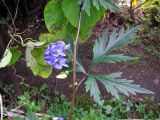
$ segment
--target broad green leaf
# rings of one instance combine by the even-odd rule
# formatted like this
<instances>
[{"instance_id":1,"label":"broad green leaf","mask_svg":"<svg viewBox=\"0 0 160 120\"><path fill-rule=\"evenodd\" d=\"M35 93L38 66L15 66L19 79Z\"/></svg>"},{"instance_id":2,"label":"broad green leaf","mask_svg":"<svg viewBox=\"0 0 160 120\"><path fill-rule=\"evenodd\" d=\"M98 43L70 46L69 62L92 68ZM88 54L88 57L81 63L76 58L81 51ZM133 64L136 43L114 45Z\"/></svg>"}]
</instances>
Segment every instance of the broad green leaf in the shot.
<instances>
[{"instance_id":1,"label":"broad green leaf","mask_svg":"<svg viewBox=\"0 0 160 120\"><path fill-rule=\"evenodd\" d=\"M52 66L46 66L40 65L39 64L40 68L38 72L38 75L42 77L43 78L48 78L52 73L52 68L53 70Z\"/></svg>"},{"instance_id":2,"label":"broad green leaf","mask_svg":"<svg viewBox=\"0 0 160 120\"><path fill-rule=\"evenodd\" d=\"M77 28L78 26L78 22L80 10L80 8L78 4L77 0L71 0L73 1L68 0L64 0L62 3L62 9L64 13L64 14L67 19L73 26ZM100 19L104 14L105 12L105 8L104 10L101 6L99 10L97 10L91 3L91 12L89 17L87 14L83 12L82 15L81 26L81 30L90 29L88 28L94 27L94 26Z\"/></svg>"},{"instance_id":3,"label":"broad green leaf","mask_svg":"<svg viewBox=\"0 0 160 120\"><path fill-rule=\"evenodd\" d=\"M34 49L33 49L31 53L32 53L32 55L38 64L43 65L47 65L44 59L44 56L45 48L36 48Z\"/></svg>"},{"instance_id":4,"label":"broad green leaf","mask_svg":"<svg viewBox=\"0 0 160 120\"><path fill-rule=\"evenodd\" d=\"M45 25L46 23L47 28L50 33L54 33L56 30L61 29L62 25L64 24L65 18L61 8L61 2L57 2L56 0L51 0L50 3L49 1L45 7L44 12Z\"/></svg>"},{"instance_id":5,"label":"broad green leaf","mask_svg":"<svg viewBox=\"0 0 160 120\"><path fill-rule=\"evenodd\" d=\"M32 71L34 75L37 75L39 70L38 65L37 67L37 63L35 59L32 55L31 52L33 49L34 48L28 47L26 49L26 55L25 53L26 57L26 63L27 67L29 67Z\"/></svg>"},{"instance_id":6,"label":"broad green leaf","mask_svg":"<svg viewBox=\"0 0 160 120\"><path fill-rule=\"evenodd\" d=\"M67 19L71 24L72 25L77 28L78 26L78 22L80 10L80 8L77 0L63 0L61 5L62 9L62 10L64 14Z\"/></svg>"},{"instance_id":7,"label":"broad green leaf","mask_svg":"<svg viewBox=\"0 0 160 120\"><path fill-rule=\"evenodd\" d=\"M26 61L27 67L29 67L32 71L34 75L44 77L42 78L47 78L51 75L52 71L52 67L47 65L43 65L39 64L36 60L32 55L32 52L33 48L27 47L26 50ZM39 61L42 62L43 64L44 60L43 62L41 61Z\"/></svg>"},{"instance_id":8,"label":"broad green leaf","mask_svg":"<svg viewBox=\"0 0 160 120\"><path fill-rule=\"evenodd\" d=\"M97 39L95 42L95 44L93 48L93 59L92 66L93 66L101 62L107 62L107 58L108 59L106 55L107 54L111 51L113 50L124 46L131 42L132 42L132 41L135 37L136 32L136 28L133 28L129 30L129 29L125 31L124 31L123 27L118 34L114 29L110 37L108 39L108 32L103 32L102 37L100 37L98 41ZM116 59L122 59L120 60L114 60L116 62L125 61L124 58L130 60L128 59L132 59L127 57L126 56L122 58L122 55L117 56L117 55L115 56L116 55L112 56L114 55L108 57L112 57L113 60L113 56L114 57L119 57Z\"/></svg>"},{"instance_id":9,"label":"broad green leaf","mask_svg":"<svg viewBox=\"0 0 160 120\"><path fill-rule=\"evenodd\" d=\"M100 7L98 11L96 8L92 5L94 4L91 4L91 9L90 16L88 16L84 11L82 14L81 26L80 33L80 39L83 40L84 40L90 36L92 29L94 26L101 18L104 14L105 13L105 9L102 7ZM62 3L62 9L64 13L65 16L71 25L72 25L76 28L78 28L78 22L80 10L80 8L77 0L71 0L73 1L67 0L63 0ZM77 29L76 31L74 31L76 34Z\"/></svg>"},{"instance_id":10,"label":"broad green leaf","mask_svg":"<svg viewBox=\"0 0 160 120\"><path fill-rule=\"evenodd\" d=\"M44 33L39 36L39 40L42 42L48 42L46 43L55 42L54 39L54 35L50 33Z\"/></svg>"},{"instance_id":11,"label":"broad green leaf","mask_svg":"<svg viewBox=\"0 0 160 120\"><path fill-rule=\"evenodd\" d=\"M21 52L15 49L16 48L11 48L10 50L12 54L12 57L9 64L6 66L10 66L14 64L15 64L20 57L21 56Z\"/></svg>"},{"instance_id":12,"label":"broad green leaf","mask_svg":"<svg viewBox=\"0 0 160 120\"><path fill-rule=\"evenodd\" d=\"M11 49L6 49L4 54L1 60L0 61L0 68L3 68L7 66L10 62L12 58L12 54L10 50Z\"/></svg>"}]
</instances>

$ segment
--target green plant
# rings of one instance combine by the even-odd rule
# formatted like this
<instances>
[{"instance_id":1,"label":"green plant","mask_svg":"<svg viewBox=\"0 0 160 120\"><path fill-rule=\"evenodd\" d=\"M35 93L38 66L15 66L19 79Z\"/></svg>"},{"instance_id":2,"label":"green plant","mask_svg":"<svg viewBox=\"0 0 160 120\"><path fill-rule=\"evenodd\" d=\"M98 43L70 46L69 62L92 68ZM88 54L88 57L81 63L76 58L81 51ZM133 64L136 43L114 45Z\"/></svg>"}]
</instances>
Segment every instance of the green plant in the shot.
<instances>
[{"instance_id":1,"label":"green plant","mask_svg":"<svg viewBox=\"0 0 160 120\"><path fill-rule=\"evenodd\" d=\"M123 79L121 78L122 72L118 72L106 74L95 73L92 69L101 63L107 63L114 64L114 63L127 61L137 59L137 57L130 57L123 54L109 54L114 50L123 47L128 44L132 42L135 37L136 33L136 28L133 28L125 30L123 28L118 32L114 29L110 35L107 30L103 32L101 36L95 41L93 48L93 58L90 65L88 66L89 70L85 70L78 57L78 41L85 40L89 37L94 26L100 19L104 14L107 9L114 11L122 12L120 8L116 4L110 0L91 0L65 0L61 1L53 0L48 2L45 8L44 13L44 17L45 23L47 28L50 33L41 35L38 42L32 39L28 39L23 40L19 34L14 33L13 36L11 33L11 39L7 47L3 57L0 63L0 68L10 65L14 64L19 58L20 54L16 49L13 53L11 47L12 40L17 42L16 38L20 39L20 44L24 47L26 47L26 62L27 66L31 69L34 75L40 76L44 78L48 78L51 74L53 68L47 64L48 62L53 63L50 65L60 65L61 63L58 58L60 56L62 61L63 66L68 66L66 63L66 58L64 61L64 56L66 56L64 48L65 48L65 43L62 41L56 42L59 40L68 40L70 44L70 48L69 53L70 62L73 62L73 69L69 71L73 71L73 79L72 88L73 90L71 103L64 104L62 112L67 117L68 110L70 107L69 116L68 120L72 120L72 114L76 109L74 105L76 97L76 93L80 85L85 81L86 92L89 92L91 97L93 97L94 101L100 105L104 105L104 100L101 96L99 86L97 82L100 82L111 95L120 100L119 94L122 93L128 97L130 92L135 95L137 93L142 93L155 94L151 91L140 87L140 85L134 84L132 80ZM28 92L24 92L25 95L19 96L19 105L26 107L29 113L40 111L41 107L39 99L38 101L32 100L32 98ZM86 119L95 117L95 118L99 119L94 110L90 110L88 116L83 118ZM77 72L80 72L84 74L84 78L77 82ZM59 105L53 105L52 108L59 108ZM122 112L125 108L122 107L119 111ZM35 94L39 97L39 91ZM82 113L83 109L77 112ZM43 90L47 87L45 86L41 89ZM57 114L58 116L60 111L59 110ZM48 57L46 57L44 61L44 56ZM46 99L46 97L42 96Z\"/></svg>"}]
</instances>

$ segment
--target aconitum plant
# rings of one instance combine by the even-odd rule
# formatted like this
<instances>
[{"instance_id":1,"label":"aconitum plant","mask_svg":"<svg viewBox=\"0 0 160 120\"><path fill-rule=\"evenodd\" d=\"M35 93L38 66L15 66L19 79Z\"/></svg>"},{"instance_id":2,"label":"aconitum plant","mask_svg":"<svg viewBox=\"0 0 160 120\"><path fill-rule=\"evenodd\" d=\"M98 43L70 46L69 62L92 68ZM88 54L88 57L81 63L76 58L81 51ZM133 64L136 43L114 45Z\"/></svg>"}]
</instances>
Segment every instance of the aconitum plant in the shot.
<instances>
[{"instance_id":1,"label":"aconitum plant","mask_svg":"<svg viewBox=\"0 0 160 120\"><path fill-rule=\"evenodd\" d=\"M47 63L47 64L52 65L55 69L60 70L64 67L69 67L67 64L66 54L66 50L70 47L69 43L67 46L63 41L57 41L59 42L51 43L50 43L44 54L44 58Z\"/></svg>"}]
</instances>

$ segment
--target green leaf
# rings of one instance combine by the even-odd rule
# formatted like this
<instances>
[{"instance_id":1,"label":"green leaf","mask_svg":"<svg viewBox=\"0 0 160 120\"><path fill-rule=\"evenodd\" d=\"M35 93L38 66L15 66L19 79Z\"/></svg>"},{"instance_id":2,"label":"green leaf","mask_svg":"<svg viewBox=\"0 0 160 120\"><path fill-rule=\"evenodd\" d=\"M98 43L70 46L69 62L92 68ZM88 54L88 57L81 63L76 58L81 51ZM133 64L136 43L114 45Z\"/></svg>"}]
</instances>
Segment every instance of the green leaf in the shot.
<instances>
[{"instance_id":1,"label":"green leaf","mask_svg":"<svg viewBox=\"0 0 160 120\"><path fill-rule=\"evenodd\" d=\"M52 73L52 68L53 70L52 66L46 66L40 65L39 64L40 68L38 72L38 75L42 77L43 78L48 78Z\"/></svg>"},{"instance_id":2,"label":"green leaf","mask_svg":"<svg viewBox=\"0 0 160 120\"><path fill-rule=\"evenodd\" d=\"M137 29L135 28L129 29L125 31L124 28L122 28L119 33L118 35L114 29L109 39L109 42L106 49L105 48L105 52L107 52L107 53L116 48L118 48L122 47L127 44L131 43L134 39L136 35Z\"/></svg>"},{"instance_id":3,"label":"green leaf","mask_svg":"<svg viewBox=\"0 0 160 120\"><path fill-rule=\"evenodd\" d=\"M65 18L63 12L61 8L61 2L57 2L56 0L51 0L50 3L49 1L45 7L44 12L44 17L45 23L49 32L52 33L54 33L56 30L61 29L65 21Z\"/></svg>"},{"instance_id":4,"label":"green leaf","mask_svg":"<svg viewBox=\"0 0 160 120\"><path fill-rule=\"evenodd\" d=\"M32 55L38 64L43 65L47 65L45 59L44 61L44 56L45 48L37 48L33 49L31 53L32 53Z\"/></svg>"},{"instance_id":5,"label":"green leaf","mask_svg":"<svg viewBox=\"0 0 160 120\"><path fill-rule=\"evenodd\" d=\"M89 16L85 13L83 11L82 16L81 24L80 35L80 39L83 40L84 40L90 36L92 29L94 26L101 18L104 14L105 13L105 9L102 7L100 7L98 11L96 8L92 5L94 4L91 4L91 9L90 16ZM67 0L63 0L62 3L62 9L64 13L65 17L66 17L70 24L76 28L78 28L78 22L80 10L80 7L77 1L78 0L71 0L73 1ZM78 30L76 29L75 29L76 31Z\"/></svg>"},{"instance_id":6,"label":"green leaf","mask_svg":"<svg viewBox=\"0 0 160 120\"><path fill-rule=\"evenodd\" d=\"M12 57L9 64L6 66L10 66L14 64L15 64L20 57L21 56L21 52L15 49L16 48L11 48L10 50L12 54Z\"/></svg>"},{"instance_id":7,"label":"green leaf","mask_svg":"<svg viewBox=\"0 0 160 120\"><path fill-rule=\"evenodd\" d=\"M105 87L108 92L112 94L110 95L117 97L115 98L119 99L119 93L122 93L126 95L127 96L129 96L129 92L130 93L134 95L136 95L136 93L142 93L151 94L155 94L151 91L140 87L142 86L135 84L133 84L133 80L121 79L120 78L122 73L118 72L120 73L114 73L107 75L95 75L95 78L100 81L100 82L104 84Z\"/></svg>"},{"instance_id":8,"label":"green leaf","mask_svg":"<svg viewBox=\"0 0 160 120\"><path fill-rule=\"evenodd\" d=\"M28 110L26 114L28 120L38 120L37 116L32 112L30 111L32 110Z\"/></svg>"},{"instance_id":9,"label":"green leaf","mask_svg":"<svg viewBox=\"0 0 160 120\"><path fill-rule=\"evenodd\" d=\"M122 62L132 60L138 59L138 57L133 57L125 56L122 54L114 54L112 55L107 55L103 56L101 61L99 62L113 63Z\"/></svg>"},{"instance_id":10,"label":"green leaf","mask_svg":"<svg viewBox=\"0 0 160 120\"><path fill-rule=\"evenodd\" d=\"M32 55L31 52L33 49L34 48L28 47L26 49L26 55L25 53L26 57L26 61L27 67L29 67L32 71L34 74L35 75L37 75L38 71L37 66L36 68L37 63L35 59Z\"/></svg>"},{"instance_id":11,"label":"green leaf","mask_svg":"<svg viewBox=\"0 0 160 120\"><path fill-rule=\"evenodd\" d=\"M124 46L131 42L132 42L132 41L135 37L136 32L136 28L133 28L129 30L129 29L125 31L124 31L123 27L118 34L114 29L110 37L108 38L107 34L109 33L107 32L103 32L102 37L100 37L98 41L97 39L95 42L94 48L93 46L93 57L92 66L93 66L101 62L107 62L107 59L106 54L113 50ZM128 59L132 59L125 56L123 56L123 58L122 57L122 55L116 56L118 55L114 56L113 55L108 57L112 57L113 60L113 57L118 57L118 59L122 59L120 60L117 60L118 61L117 62L124 60L124 58ZM113 61L115 61L116 62L116 60Z\"/></svg>"},{"instance_id":12,"label":"green leaf","mask_svg":"<svg viewBox=\"0 0 160 120\"><path fill-rule=\"evenodd\" d=\"M99 10L99 7L102 7L106 9L106 10L110 10L112 12L123 12L123 10L116 5L113 1L109 0L80 0L79 4L83 4L82 9L83 7L83 9L88 15L89 16L90 16L90 12L92 11L90 6L91 6L92 3L94 7L96 7L97 10Z\"/></svg>"},{"instance_id":13,"label":"green leaf","mask_svg":"<svg viewBox=\"0 0 160 120\"><path fill-rule=\"evenodd\" d=\"M116 72L118 73L107 74L109 75L101 74L95 74L97 75L90 74L89 73L88 78L85 84L87 86L85 86L86 88L86 92L90 91L90 95L93 96L93 97L95 101L96 102L100 104L102 103L100 97L100 92L98 86L97 81L100 81L105 87L108 93L112 93L110 94L118 99L119 99L119 93L121 93L127 96L129 96L129 93L134 94L132 95L136 95L136 93L144 93L149 94L153 94L155 93L151 91L143 88L139 85L135 84L133 84L133 80L121 79L120 78L122 74L121 72Z\"/></svg>"},{"instance_id":14,"label":"green leaf","mask_svg":"<svg viewBox=\"0 0 160 120\"><path fill-rule=\"evenodd\" d=\"M114 3L113 2L112 0L99 0L100 5L109 10L112 12L122 12L124 11L120 8Z\"/></svg>"},{"instance_id":15,"label":"green leaf","mask_svg":"<svg viewBox=\"0 0 160 120\"><path fill-rule=\"evenodd\" d=\"M39 40L42 42L48 43L53 42L55 42L54 35L50 33L44 33L39 36Z\"/></svg>"},{"instance_id":16,"label":"green leaf","mask_svg":"<svg viewBox=\"0 0 160 120\"><path fill-rule=\"evenodd\" d=\"M29 47L27 47L26 50L26 61L27 67L28 67L32 70L33 74L37 76L37 75L43 77L43 78L47 78L51 75L52 71L52 67L51 66L38 64L38 63L34 57L32 56L32 52L33 48ZM41 62L44 64L43 62L45 61L38 61Z\"/></svg>"},{"instance_id":17,"label":"green leaf","mask_svg":"<svg viewBox=\"0 0 160 120\"><path fill-rule=\"evenodd\" d=\"M85 85L86 91L86 92L90 92L90 95L93 96L95 102L96 102L102 105L103 103L103 102L100 97L100 93L95 77L93 75L89 75L87 81L85 83L86 87Z\"/></svg>"},{"instance_id":18,"label":"green leaf","mask_svg":"<svg viewBox=\"0 0 160 120\"><path fill-rule=\"evenodd\" d=\"M86 11L85 12L89 15L87 16L90 16L90 8L91 8L90 4L90 0L84 0L82 9Z\"/></svg>"},{"instance_id":19,"label":"green leaf","mask_svg":"<svg viewBox=\"0 0 160 120\"><path fill-rule=\"evenodd\" d=\"M71 24L72 25L77 28L78 26L78 22L80 10L80 8L77 0L63 0L62 3L61 8L62 6L62 10L64 14L67 19Z\"/></svg>"},{"instance_id":20,"label":"green leaf","mask_svg":"<svg viewBox=\"0 0 160 120\"><path fill-rule=\"evenodd\" d=\"M41 92L42 91L46 89L47 88L48 88L47 84L42 84L42 86L41 86L39 91Z\"/></svg>"},{"instance_id":21,"label":"green leaf","mask_svg":"<svg viewBox=\"0 0 160 120\"><path fill-rule=\"evenodd\" d=\"M0 62L0 68L3 68L7 66L10 62L12 57L12 53L11 53L10 49L6 49L4 54Z\"/></svg>"}]
</instances>

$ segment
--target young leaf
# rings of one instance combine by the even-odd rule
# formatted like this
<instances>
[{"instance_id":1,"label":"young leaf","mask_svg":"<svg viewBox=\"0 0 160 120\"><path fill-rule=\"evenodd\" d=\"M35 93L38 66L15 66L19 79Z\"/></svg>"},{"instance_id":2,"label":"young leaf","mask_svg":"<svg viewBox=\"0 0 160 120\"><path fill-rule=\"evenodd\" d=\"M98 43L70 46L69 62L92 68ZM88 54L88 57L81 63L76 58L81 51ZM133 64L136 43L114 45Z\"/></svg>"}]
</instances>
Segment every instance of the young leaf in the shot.
<instances>
[{"instance_id":1,"label":"young leaf","mask_svg":"<svg viewBox=\"0 0 160 120\"><path fill-rule=\"evenodd\" d=\"M12 53L11 53L10 49L6 49L4 54L1 60L0 61L0 68L3 68L7 66L10 62L12 57Z\"/></svg>"}]
</instances>

